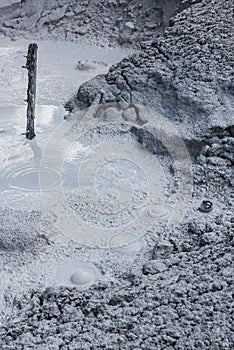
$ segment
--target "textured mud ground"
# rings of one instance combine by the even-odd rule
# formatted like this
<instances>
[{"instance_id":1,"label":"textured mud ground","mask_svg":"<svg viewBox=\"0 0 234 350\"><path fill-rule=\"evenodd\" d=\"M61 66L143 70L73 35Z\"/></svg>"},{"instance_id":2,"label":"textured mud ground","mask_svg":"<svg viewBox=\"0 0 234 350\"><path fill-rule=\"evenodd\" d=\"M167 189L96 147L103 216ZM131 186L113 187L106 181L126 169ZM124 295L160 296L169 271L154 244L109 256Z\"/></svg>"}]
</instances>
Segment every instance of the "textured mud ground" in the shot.
<instances>
[{"instance_id":1,"label":"textured mud ground","mask_svg":"<svg viewBox=\"0 0 234 350\"><path fill-rule=\"evenodd\" d=\"M0 329L1 335L0 345L2 349L168 349L233 349L233 245L234 241L233 186L234 123L233 118L233 32L232 1L182 1L184 7L174 16L164 35L151 42L151 36L140 53L113 66L106 76L101 76L81 86L76 96L68 102L67 108L75 114L77 109L84 109L95 103L109 103L109 109L99 111L107 118L116 115L121 120L139 121L137 105L141 104L151 106L175 123L186 141L193 160L194 180L193 200L185 218L178 228L169 232L162 226L153 228L145 237L145 248L132 256L131 264L128 255L122 255L115 264L105 252L100 260L100 252L88 253L106 274L103 280L84 290L67 288L51 287L42 292L40 288L27 293L23 298L13 294L6 295L6 307L8 311ZM35 250L30 248L19 239L13 244L7 233L17 228L17 220L22 214L2 209L1 214L1 254L5 259L17 253L23 264L39 250L50 251L47 240L48 232L43 235L38 220L45 227L41 213L35 213L27 219L29 231L19 233ZM213 210L207 214L196 210L204 198L213 201ZM144 130L151 121L144 120L142 132L144 144L150 143ZM57 30L63 33L67 21L56 29L51 27L51 33L56 36ZM74 254L75 247L66 247L68 255ZM27 241L27 234L32 229L31 241ZM61 253L58 248L52 248L57 254ZM84 248L77 246L80 254ZM50 25L45 25L46 34ZM16 33L14 27L9 32Z\"/></svg>"},{"instance_id":2,"label":"textured mud ground","mask_svg":"<svg viewBox=\"0 0 234 350\"><path fill-rule=\"evenodd\" d=\"M150 39L157 36L164 31L167 26L172 15L180 8L187 6L178 0L170 1L156 1L148 0L140 2L136 0L105 1L95 0L84 0L80 1L72 0L63 0L53 1L47 0L35 1L27 0L19 1L17 0L13 1L10 7L1 9L1 27L0 32L13 38L21 36L24 37L32 34L41 38L49 38L75 40L81 37L100 44L100 37L103 43L114 45L139 45L140 41Z\"/></svg>"}]
</instances>

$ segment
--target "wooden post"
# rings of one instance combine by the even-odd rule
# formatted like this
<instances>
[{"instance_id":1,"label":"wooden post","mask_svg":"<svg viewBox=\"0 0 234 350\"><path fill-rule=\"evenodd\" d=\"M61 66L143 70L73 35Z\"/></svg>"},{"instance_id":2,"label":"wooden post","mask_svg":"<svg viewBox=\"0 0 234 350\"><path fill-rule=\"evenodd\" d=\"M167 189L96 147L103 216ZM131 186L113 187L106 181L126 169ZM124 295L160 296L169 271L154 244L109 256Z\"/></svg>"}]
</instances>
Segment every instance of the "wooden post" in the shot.
<instances>
[{"instance_id":1,"label":"wooden post","mask_svg":"<svg viewBox=\"0 0 234 350\"><path fill-rule=\"evenodd\" d=\"M37 52L38 48L37 44L34 43L29 45L28 50L26 66L22 67L28 69L28 77L27 102L27 117L26 134L25 132L26 138L31 140L36 136L35 133L34 128L35 110L36 92L36 88L37 66Z\"/></svg>"}]
</instances>

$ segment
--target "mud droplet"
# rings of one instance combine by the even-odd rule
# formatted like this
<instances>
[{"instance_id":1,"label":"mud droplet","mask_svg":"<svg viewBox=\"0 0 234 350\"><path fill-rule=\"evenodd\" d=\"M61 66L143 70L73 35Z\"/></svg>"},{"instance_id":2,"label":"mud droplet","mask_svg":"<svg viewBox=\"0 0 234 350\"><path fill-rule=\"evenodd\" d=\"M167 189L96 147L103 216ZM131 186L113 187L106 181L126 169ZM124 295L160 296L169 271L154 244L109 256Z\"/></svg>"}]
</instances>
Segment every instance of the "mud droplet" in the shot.
<instances>
[{"instance_id":1,"label":"mud droplet","mask_svg":"<svg viewBox=\"0 0 234 350\"><path fill-rule=\"evenodd\" d=\"M203 200L202 204L200 205L199 210L202 212L208 213L212 211L213 207L213 203L212 202L207 200Z\"/></svg>"}]
</instances>

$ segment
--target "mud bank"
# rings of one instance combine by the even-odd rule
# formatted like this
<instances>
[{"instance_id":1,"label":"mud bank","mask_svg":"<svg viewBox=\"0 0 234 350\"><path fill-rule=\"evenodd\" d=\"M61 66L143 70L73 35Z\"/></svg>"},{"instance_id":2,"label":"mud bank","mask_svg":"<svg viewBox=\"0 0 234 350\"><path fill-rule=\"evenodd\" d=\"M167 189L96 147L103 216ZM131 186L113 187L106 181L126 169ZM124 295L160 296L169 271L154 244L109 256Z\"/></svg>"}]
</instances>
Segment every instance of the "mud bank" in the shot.
<instances>
[{"instance_id":1,"label":"mud bank","mask_svg":"<svg viewBox=\"0 0 234 350\"><path fill-rule=\"evenodd\" d=\"M232 127L234 123L233 112L233 50L231 50L233 32L232 25L231 2L225 1L201 1L182 11L173 18L163 37L149 43L138 53L128 59L124 59L119 63L111 68L107 75L98 77L86 83L80 87L75 98L68 102L66 107L71 111L88 107L94 103L107 103L120 102L125 110L132 107L136 104L151 107L172 121L180 130L185 139L201 139L213 129Z\"/></svg>"},{"instance_id":2,"label":"mud bank","mask_svg":"<svg viewBox=\"0 0 234 350\"><path fill-rule=\"evenodd\" d=\"M31 35L45 39L52 38L56 40L75 40L83 38L94 43L109 45L139 46L142 41L156 37L163 32L168 25L170 19L181 7L189 5L183 4L180 0L164 1L155 1L149 0L141 2L134 0L108 1L86 0L82 0L78 3L74 0L67 0L51 1L47 0L39 1L25 0L23 1L9 1L9 6L0 8L1 24L1 32L5 35L12 37L27 37Z\"/></svg>"}]
</instances>

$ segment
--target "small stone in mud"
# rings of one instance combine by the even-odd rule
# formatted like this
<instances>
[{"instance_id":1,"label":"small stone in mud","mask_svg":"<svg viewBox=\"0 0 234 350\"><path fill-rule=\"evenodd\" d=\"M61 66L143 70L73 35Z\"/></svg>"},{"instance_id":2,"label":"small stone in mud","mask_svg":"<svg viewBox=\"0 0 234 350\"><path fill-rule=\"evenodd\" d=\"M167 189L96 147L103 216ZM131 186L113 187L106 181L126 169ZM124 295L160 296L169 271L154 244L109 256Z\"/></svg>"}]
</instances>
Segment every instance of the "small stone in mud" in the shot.
<instances>
[{"instance_id":1,"label":"small stone in mud","mask_svg":"<svg viewBox=\"0 0 234 350\"><path fill-rule=\"evenodd\" d=\"M136 29L136 28L133 22L126 22L125 24L125 28L126 27L132 30Z\"/></svg>"},{"instance_id":2,"label":"small stone in mud","mask_svg":"<svg viewBox=\"0 0 234 350\"><path fill-rule=\"evenodd\" d=\"M144 264L143 267L143 274L147 275L151 275L159 273L166 271L167 267L164 263L158 260L151 260Z\"/></svg>"},{"instance_id":3,"label":"small stone in mud","mask_svg":"<svg viewBox=\"0 0 234 350\"><path fill-rule=\"evenodd\" d=\"M152 255L153 260L154 259L163 258L167 258L174 250L174 246L169 241L165 240L159 242L154 248Z\"/></svg>"},{"instance_id":4,"label":"small stone in mud","mask_svg":"<svg viewBox=\"0 0 234 350\"><path fill-rule=\"evenodd\" d=\"M219 240L219 236L214 232L207 232L203 234L200 239L200 246L202 246L214 244Z\"/></svg>"}]
</instances>

